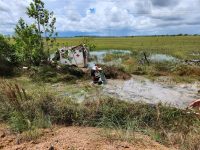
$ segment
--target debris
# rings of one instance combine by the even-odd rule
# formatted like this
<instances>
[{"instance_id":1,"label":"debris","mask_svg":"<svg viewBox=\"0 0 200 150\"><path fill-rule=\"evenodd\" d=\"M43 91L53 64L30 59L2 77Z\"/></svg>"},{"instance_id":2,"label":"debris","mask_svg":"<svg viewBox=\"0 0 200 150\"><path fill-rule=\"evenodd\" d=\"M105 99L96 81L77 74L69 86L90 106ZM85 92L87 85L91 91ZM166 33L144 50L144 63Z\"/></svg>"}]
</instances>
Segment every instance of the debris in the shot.
<instances>
[{"instance_id":1,"label":"debris","mask_svg":"<svg viewBox=\"0 0 200 150\"><path fill-rule=\"evenodd\" d=\"M28 70L28 67L23 66L25 67L21 68L24 70Z\"/></svg>"},{"instance_id":2,"label":"debris","mask_svg":"<svg viewBox=\"0 0 200 150\"><path fill-rule=\"evenodd\" d=\"M60 61L61 64L66 65L75 65L79 67L86 67L88 62L88 50L85 45L86 44L81 44L77 46L66 47L60 48L55 54L54 58L52 58L52 61Z\"/></svg>"}]
</instances>

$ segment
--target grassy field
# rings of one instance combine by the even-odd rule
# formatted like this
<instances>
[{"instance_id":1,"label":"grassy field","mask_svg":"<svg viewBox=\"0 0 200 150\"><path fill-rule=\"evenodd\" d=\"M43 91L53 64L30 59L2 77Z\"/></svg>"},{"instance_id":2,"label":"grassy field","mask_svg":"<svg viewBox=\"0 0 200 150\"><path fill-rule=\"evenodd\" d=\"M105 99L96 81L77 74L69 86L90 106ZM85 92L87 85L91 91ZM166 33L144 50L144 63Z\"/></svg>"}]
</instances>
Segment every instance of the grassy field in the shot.
<instances>
[{"instance_id":1,"label":"grassy field","mask_svg":"<svg viewBox=\"0 0 200 150\"><path fill-rule=\"evenodd\" d=\"M96 47L95 50L116 49L130 50L151 52L158 53L162 53L169 54L175 56L179 58L188 59L198 59L200 56L195 56L190 54L195 53L200 53L200 36L165 36L161 37L118 37L112 38L114 37L102 38L97 37L93 38L88 38L91 43L95 44ZM78 37L76 38L59 38L57 39L57 43L59 43L59 48L63 45L72 46L72 45L76 45L82 43L84 38L82 37Z\"/></svg>"}]
</instances>

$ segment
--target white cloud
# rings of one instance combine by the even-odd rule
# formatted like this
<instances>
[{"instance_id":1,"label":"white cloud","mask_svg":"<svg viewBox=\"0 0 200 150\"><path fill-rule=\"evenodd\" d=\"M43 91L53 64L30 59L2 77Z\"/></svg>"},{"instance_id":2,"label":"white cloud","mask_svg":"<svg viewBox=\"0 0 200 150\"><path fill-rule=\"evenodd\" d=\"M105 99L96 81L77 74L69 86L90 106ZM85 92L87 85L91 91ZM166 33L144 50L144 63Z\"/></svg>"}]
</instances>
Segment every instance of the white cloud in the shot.
<instances>
[{"instance_id":1,"label":"white cloud","mask_svg":"<svg viewBox=\"0 0 200 150\"><path fill-rule=\"evenodd\" d=\"M167 1L155 0L131 0L100 0L102 1L96 0L43 0L48 8L49 9L54 11L57 18L57 28L58 32L79 32L96 33L100 35L109 35L108 31L113 31L120 35L120 33L129 35L132 34L152 34L167 33L183 32L187 33L191 31L191 34L195 32L200 33L197 27L200 26L200 12L199 8L200 4L200 0L171 0ZM19 17L25 17L25 9L28 4L31 0L25 0L21 1L17 0L0 0L0 33L8 33L12 32L15 25ZM177 31L176 28L182 29ZM93 12L90 12L92 8ZM187 30L191 28L193 30Z\"/></svg>"},{"instance_id":2,"label":"white cloud","mask_svg":"<svg viewBox=\"0 0 200 150\"><path fill-rule=\"evenodd\" d=\"M30 3L30 0L25 0L21 1L17 0L9 0L11 1L4 0L0 0L0 18L1 22L0 23L0 33L2 33L6 34L12 32L13 32L15 25L20 17L25 17L25 11L26 6Z\"/></svg>"}]
</instances>

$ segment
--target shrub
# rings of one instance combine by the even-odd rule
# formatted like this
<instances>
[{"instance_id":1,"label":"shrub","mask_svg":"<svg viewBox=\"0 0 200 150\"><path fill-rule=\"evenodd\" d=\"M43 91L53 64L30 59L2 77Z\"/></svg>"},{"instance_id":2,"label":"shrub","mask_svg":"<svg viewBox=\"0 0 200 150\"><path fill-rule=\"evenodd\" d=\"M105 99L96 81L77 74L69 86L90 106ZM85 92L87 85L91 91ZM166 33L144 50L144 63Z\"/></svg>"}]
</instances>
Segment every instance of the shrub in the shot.
<instances>
[{"instance_id":1,"label":"shrub","mask_svg":"<svg viewBox=\"0 0 200 150\"><path fill-rule=\"evenodd\" d=\"M174 73L181 76L192 76L192 75L196 76L200 76L200 67L196 66L182 65L177 66L174 70Z\"/></svg>"},{"instance_id":2,"label":"shrub","mask_svg":"<svg viewBox=\"0 0 200 150\"><path fill-rule=\"evenodd\" d=\"M14 69L13 71L14 67L9 61L8 61L4 59L1 59L0 57L0 76L8 76L13 75L14 71L13 73Z\"/></svg>"},{"instance_id":3,"label":"shrub","mask_svg":"<svg viewBox=\"0 0 200 150\"><path fill-rule=\"evenodd\" d=\"M31 72L30 76L32 77L34 81L43 82L50 82L54 83L59 82L67 82L74 83L76 79L77 81L78 75L79 77L84 74L80 73L77 68L76 70L70 69L69 70L67 69L68 67L71 68L69 66L63 67L65 68L63 72L63 70L58 70L55 68L47 65L36 68L32 68L30 72Z\"/></svg>"},{"instance_id":4,"label":"shrub","mask_svg":"<svg viewBox=\"0 0 200 150\"><path fill-rule=\"evenodd\" d=\"M154 64L156 71L167 72L171 72L172 68L173 68L173 64L168 62L157 62L159 63L154 63Z\"/></svg>"},{"instance_id":5,"label":"shrub","mask_svg":"<svg viewBox=\"0 0 200 150\"><path fill-rule=\"evenodd\" d=\"M30 128L30 124L28 119L27 121L25 117L20 111L13 111L15 112L10 112L9 121L10 126L13 131L17 132L21 132L29 129Z\"/></svg>"},{"instance_id":6,"label":"shrub","mask_svg":"<svg viewBox=\"0 0 200 150\"><path fill-rule=\"evenodd\" d=\"M60 72L66 74L67 73L71 75L75 76L79 78L83 77L85 73L79 68L75 66L69 65L64 65L62 66L61 67Z\"/></svg>"},{"instance_id":7,"label":"shrub","mask_svg":"<svg viewBox=\"0 0 200 150\"><path fill-rule=\"evenodd\" d=\"M125 71L123 67L109 66L103 65L99 65L102 67L106 78L111 79L130 79L131 75L129 73Z\"/></svg>"},{"instance_id":8,"label":"shrub","mask_svg":"<svg viewBox=\"0 0 200 150\"><path fill-rule=\"evenodd\" d=\"M0 36L0 74L1 76L12 75L14 66L17 65L17 58L15 52L15 47L13 45L9 44L9 41L1 35Z\"/></svg>"}]
</instances>

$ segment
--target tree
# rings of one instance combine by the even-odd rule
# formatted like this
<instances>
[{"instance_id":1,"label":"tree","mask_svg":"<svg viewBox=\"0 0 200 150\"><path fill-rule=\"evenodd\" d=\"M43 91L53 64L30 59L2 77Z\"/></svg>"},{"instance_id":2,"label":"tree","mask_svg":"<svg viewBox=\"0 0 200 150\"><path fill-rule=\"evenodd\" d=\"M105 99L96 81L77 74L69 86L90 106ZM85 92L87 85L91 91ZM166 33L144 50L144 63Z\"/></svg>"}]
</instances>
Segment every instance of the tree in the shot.
<instances>
[{"instance_id":1,"label":"tree","mask_svg":"<svg viewBox=\"0 0 200 150\"><path fill-rule=\"evenodd\" d=\"M2 35L0 35L0 75L6 75L11 74L12 70L15 65L17 65L17 60L15 48L14 46L10 44L8 40Z\"/></svg>"},{"instance_id":2,"label":"tree","mask_svg":"<svg viewBox=\"0 0 200 150\"><path fill-rule=\"evenodd\" d=\"M42 60L47 60L50 56L50 48L52 48L55 41L55 36L56 38L57 34L55 31L56 29L55 25L56 19L53 15L53 12L49 12L48 10L44 8L44 4L45 3L40 0L33 0L33 2L31 2L29 7L27 7L27 14L30 18L34 19L34 23L28 25L21 17L17 24L15 30L15 39L19 57L21 61L27 63L25 64L34 65L39 65ZM45 37L45 40L43 40L43 37Z\"/></svg>"},{"instance_id":3,"label":"tree","mask_svg":"<svg viewBox=\"0 0 200 150\"><path fill-rule=\"evenodd\" d=\"M42 50L42 45L38 44L39 42L40 44L40 37L37 33L38 30L34 24L30 25L26 24L24 20L21 17L16 26L15 31L15 36L14 38L16 42L17 54L19 58L20 62L24 63L27 65L32 65L30 64L38 65L44 56L44 54Z\"/></svg>"},{"instance_id":4,"label":"tree","mask_svg":"<svg viewBox=\"0 0 200 150\"><path fill-rule=\"evenodd\" d=\"M2 35L0 35L0 58L1 60L4 59L13 64L16 64L17 63L17 59L15 51L15 47L9 43L9 41Z\"/></svg>"},{"instance_id":5,"label":"tree","mask_svg":"<svg viewBox=\"0 0 200 150\"><path fill-rule=\"evenodd\" d=\"M37 21L38 30L37 34L41 37L42 37L42 34L45 38L44 44L42 39L40 42L42 42L39 44L43 45L43 46L45 50L48 54L48 57L50 57L50 52L49 54L50 48L54 47L53 46L54 41L55 43L55 37L57 37L57 32L55 32L56 28L55 26L56 20L56 19L53 12L49 12L44 6L44 2L43 2L40 0L33 0L33 1L27 9L27 15L31 18L35 19L36 23ZM41 27L42 25L42 29Z\"/></svg>"}]
</instances>

